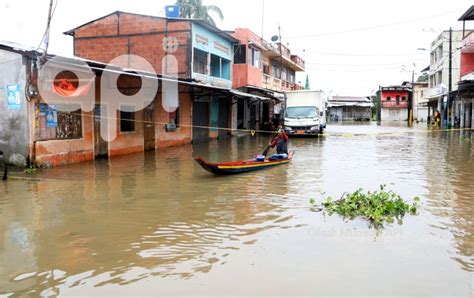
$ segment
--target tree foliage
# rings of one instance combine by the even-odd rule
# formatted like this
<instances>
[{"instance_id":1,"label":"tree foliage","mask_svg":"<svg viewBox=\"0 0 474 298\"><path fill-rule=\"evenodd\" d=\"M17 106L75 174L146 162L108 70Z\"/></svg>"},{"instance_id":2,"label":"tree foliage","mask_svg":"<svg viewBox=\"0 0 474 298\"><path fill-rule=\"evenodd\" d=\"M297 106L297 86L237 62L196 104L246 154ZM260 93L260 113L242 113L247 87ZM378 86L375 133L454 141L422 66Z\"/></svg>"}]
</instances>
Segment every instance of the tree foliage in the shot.
<instances>
[{"instance_id":1,"label":"tree foliage","mask_svg":"<svg viewBox=\"0 0 474 298\"><path fill-rule=\"evenodd\" d=\"M418 77L417 82L428 82L428 73L424 73L422 74Z\"/></svg>"},{"instance_id":2,"label":"tree foliage","mask_svg":"<svg viewBox=\"0 0 474 298\"><path fill-rule=\"evenodd\" d=\"M176 5L180 6L180 17L185 18L196 19L203 20L216 27L215 21L211 15L212 14L216 14L222 21L224 18L222 11L218 6L212 5L204 5L201 0L177 0Z\"/></svg>"}]
</instances>

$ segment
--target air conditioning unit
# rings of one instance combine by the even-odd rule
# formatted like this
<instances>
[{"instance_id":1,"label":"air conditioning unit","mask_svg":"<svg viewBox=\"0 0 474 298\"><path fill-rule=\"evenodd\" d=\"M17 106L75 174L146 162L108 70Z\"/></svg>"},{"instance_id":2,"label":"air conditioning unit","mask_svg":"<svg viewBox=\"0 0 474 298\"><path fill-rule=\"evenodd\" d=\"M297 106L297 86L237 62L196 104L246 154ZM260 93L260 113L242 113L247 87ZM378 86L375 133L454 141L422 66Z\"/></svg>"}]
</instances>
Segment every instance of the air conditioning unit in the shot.
<instances>
[{"instance_id":1,"label":"air conditioning unit","mask_svg":"<svg viewBox=\"0 0 474 298\"><path fill-rule=\"evenodd\" d=\"M166 132L173 132L177 130L177 128L176 124L172 123L169 123L165 125Z\"/></svg>"}]
</instances>

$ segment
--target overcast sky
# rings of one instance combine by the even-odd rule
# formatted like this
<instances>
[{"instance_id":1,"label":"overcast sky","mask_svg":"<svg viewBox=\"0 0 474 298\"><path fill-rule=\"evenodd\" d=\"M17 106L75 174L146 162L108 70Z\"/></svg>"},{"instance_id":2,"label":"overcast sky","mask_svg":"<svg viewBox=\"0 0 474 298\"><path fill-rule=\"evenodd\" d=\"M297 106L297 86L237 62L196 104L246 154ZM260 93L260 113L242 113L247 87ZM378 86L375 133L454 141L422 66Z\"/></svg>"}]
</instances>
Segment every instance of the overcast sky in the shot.
<instances>
[{"instance_id":1,"label":"overcast sky","mask_svg":"<svg viewBox=\"0 0 474 298\"><path fill-rule=\"evenodd\" d=\"M268 40L277 33L280 23L283 42L289 44L291 50L305 59L312 89L322 89L335 95L370 95L381 85L399 84L405 80L411 80L411 73L402 71L402 64L410 71L415 63L417 72L429 65L429 53L417 50L419 48L429 48L431 42L442 30L462 28L462 23L456 20L472 5L472 0L437 1L429 0L399 0L395 1L343 0L320 1L286 0L242 0L238 1L204 0L205 4L214 4L222 8L225 19L217 23L221 29L230 30L237 27L246 27L261 35L262 30L262 11L264 38ZM72 38L61 33L70 29L116 10L145 14L164 16L164 5L173 4L174 0L159 1L155 0L87 0L77 1L59 0L53 21L50 42L50 53L72 56ZM45 29L49 0L0 0L0 40L12 41L36 47L40 42ZM304 84L305 74L300 74L296 79Z\"/></svg>"}]
</instances>

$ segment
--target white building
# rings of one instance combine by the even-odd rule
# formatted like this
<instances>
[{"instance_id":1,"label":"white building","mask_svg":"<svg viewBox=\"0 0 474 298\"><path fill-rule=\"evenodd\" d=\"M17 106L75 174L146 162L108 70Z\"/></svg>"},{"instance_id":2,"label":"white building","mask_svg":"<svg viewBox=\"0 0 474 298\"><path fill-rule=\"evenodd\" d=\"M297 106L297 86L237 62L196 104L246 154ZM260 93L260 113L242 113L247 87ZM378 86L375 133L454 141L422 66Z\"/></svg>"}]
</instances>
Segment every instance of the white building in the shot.
<instances>
[{"instance_id":1,"label":"white building","mask_svg":"<svg viewBox=\"0 0 474 298\"><path fill-rule=\"evenodd\" d=\"M446 30L441 33L431 44L430 53L429 84L429 89L424 93L424 97L429 101L428 109L431 117L433 116L436 110L440 111L443 117L443 123L452 118L452 110L449 117L446 110L448 99L449 83L450 31ZM463 34L462 30L453 30L451 38L451 91L457 91L457 83L460 77L460 51L456 49L461 48L461 43L463 38Z\"/></svg>"}]
</instances>

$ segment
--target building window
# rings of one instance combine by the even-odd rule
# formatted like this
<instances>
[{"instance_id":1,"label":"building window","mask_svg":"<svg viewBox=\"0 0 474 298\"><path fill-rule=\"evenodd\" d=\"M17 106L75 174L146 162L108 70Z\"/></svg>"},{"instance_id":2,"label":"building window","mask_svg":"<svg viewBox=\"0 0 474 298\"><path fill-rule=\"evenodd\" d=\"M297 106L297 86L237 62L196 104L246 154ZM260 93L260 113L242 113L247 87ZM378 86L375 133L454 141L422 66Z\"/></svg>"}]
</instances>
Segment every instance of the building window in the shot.
<instances>
[{"instance_id":1,"label":"building window","mask_svg":"<svg viewBox=\"0 0 474 298\"><path fill-rule=\"evenodd\" d=\"M390 95L389 97L388 95L386 98L386 101L390 101L391 99Z\"/></svg>"},{"instance_id":2,"label":"building window","mask_svg":"<svg viewBox=\"0 0 474 298\"><path fill-rule=\"evenodd\" d=\"M221 76L223 79L230 80L231 78L231 61L223 58L221 58Z\"/></svg>"},{"instance_id":3,"label":"building window","mask_svg":"<svg viewBox=\"0 0 474 298\"><path fill-rule=\"evenodd\" d=\"M132 112L120 111L120 131L123 132L134 132L135 130L135 112Z\"/></svg>"},{"instance_id":4,"label":"building window","mask_svg":"<svg viewBox=\"0 0 474 298\"><path fill-rule=\"evenodd\" d=\"M281 79L285 81L288 81L288 73L286 68L282 68Z\"/></svg>"},{"instance_id":5,"label":"building window","mask_svg":"<svg viewBox=\"0 0 474 298\"><path fill-rule=\"evenodd\" d=\"M295 83L296 79L295 72L289 69L288 72L289 70L289 82L294 83Z\"/></svg>"},{"instance_id":6,"label":"building window","mask_svg":"<svg viewBox=\"0 0 474 298\"><path fill-rule=\"evenodd\" d=\"M80 107L76 106L60 105L62 106L50 106L46 104L40 104L37 106L38 112L39 140L55 140L78 139L82 138L82 115ZM69 112L62 112L64 111L71 111Z\"/></svg>"},{"instance_id":7,"label":"building window","mask_svg":"<svg viewBox=\"0 0 474 298\"><path fill-rule=\"evenodd\" d=\"M270 73L269 65L265 64L263 64L263 73L267 75L271 74Z\"/></svg>"},{"instance_id":8,"label":"building window","mask_svg":"<svg viewBox=\"0 0 474 298\"><path fill-rule=\"evenodd\" d=\"M179 107L174 111L176 112L169 113L170 117L170 123L175 125L177 129L178 127L179 129L180 121L180 109Z\"/></svg>"},{"instance_id":9,"label":"building window","mask_svg":"<svg viewBox=\"0 0 474 298\"><path fill-rule=\"evenodd\" d=\"M212 54L211 55L210 74L211 76L216 77L221 77L221 61L220 57Z\"/></svg>"},{"instance_id":10,"label":"building window","mask_svg":"<svg viewBox=\"0 0 474 298\"><path fill-rule=\"evenodd\" d=\"M261 53L258 49L251 47L249 47L249 64L255 67L260 68L261 66Z\"/></svg>"},{"instance_id":11,"label":"building window","mask_svg":"<svg viewBox=\"0 0 474 298\"><path fill-rule=\"evenodd\" d=\"M228 60L212 54L211 57L211 63L210 68L211 72L211 76L228 80L230 80L231 68L231 62Z\"/></svg>"},{"instance_id":12,"label":"building window","mask_svg":"<svg viewBox=\"0 0 474 298\"><path fill-rule=\"evenodd\" d=\"M407 97L406 96L402 96L402 101L406 101L407 99Z\"/></svg>"},{"instance_id":13,"label":"building window","mask_svg":"<svg viewBox=\"0 0 474 298\"><path fill-rule=\"evenodd\" d=\"M201 50L195 48L194 50L193 61L194 61L193 65L193 69L195 73L197 73L207 75L208 73L207 69L208 61L208 54L205 52Z\"/></svg>"},{"instance_id":14,"label":"building window","mask_svg":"<svg viewBox=\"0 0 474 298\"><path fill-rule=\"evenodd\" d=\"M237 45L235 46L234 47L234 64L246 64L246 45Z\"/></svg>"},{"instance_id":15,"label":"building window","mask_svg":"<svg viewBox=\"0 0 474 298\"><path fill-rule=\"evenodd\" d=\"M400 95L396 95L396 101L399 102L400 100Z\"/></svg>"}]
</instances>

